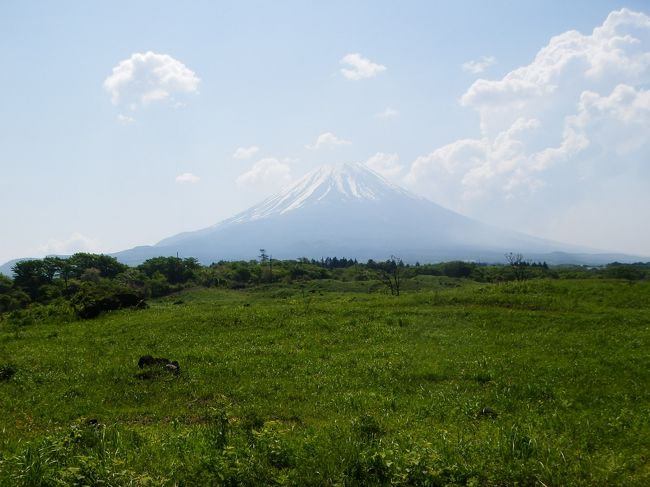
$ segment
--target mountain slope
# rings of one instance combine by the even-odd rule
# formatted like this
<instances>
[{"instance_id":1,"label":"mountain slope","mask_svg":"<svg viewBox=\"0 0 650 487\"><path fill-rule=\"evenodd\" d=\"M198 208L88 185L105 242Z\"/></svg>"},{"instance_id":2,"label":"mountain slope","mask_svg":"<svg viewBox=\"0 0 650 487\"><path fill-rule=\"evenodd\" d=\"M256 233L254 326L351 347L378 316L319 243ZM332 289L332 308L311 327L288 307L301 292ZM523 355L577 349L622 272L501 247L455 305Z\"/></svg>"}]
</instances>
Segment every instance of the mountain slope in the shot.
<instances>
[{"instance_id":1,"label":"mountain slope","mask_svg":"<svg viewBox=\"0 0 650 487\"><path fill-rule=\"evenodd\" d=\"M25 260L31 260L31 258L19 258L17 259L13 259L5 263L0 266L0 274L5 276L12 277L13 276L13 272L12 270L14 265L19 262Z\"/></svg>"},{"instance_id":2,"label":"mountain slope","mask_svg":"<svg viewBox=\"0 0 650 487\"><path fill-rule=\"evenodd\" d=\"M241 213L205 229L179 234L163 240L152 247L140 247L116 254L123 262L134 263L154 255L173 255L194 256L204 263L222 260L255 258L263 247L276 258L346 256L361 259L384 259L394 254L408 261L434 261L458 259L481 261L502 261L505 252L518 251L531 258L555 252L586 253L584 249L491 227L444 208L394 185L361 164L341 164L321 168L308 174L292 186Z\"/></svg>"},{"instance_id":3,"label":"mountain slope","mask_svg":"<svg viewBox=\"0 0 650 487\"><path fill-rule=\"evenodd\" d=\"M382 260L394 255L408 262L430 262L454 260L467 260L485 262L503 262L506 252L520 252L529 260L544 260L551 264L578 264L599 265L615 261L624 262L648 261L648 258L614 253L596 253L592 250L550 241L496 228L476 221L444 208L394 185L361 164L341 164L333 166L325 166L308 174L289 188L234 216L205 229L182 233L163 240L153 246L142 246L112 254L124 263L134 265L156 256L197 257L203 265L223 260L255 259L262 247L275 258L283 259L300 258L341 257ZM10 275L12 266L19 258L0 267L0 273Z\"/></svg>"},{"instance_id":4,"label":"mountain slope","mask_svg":"<svg viewBox=\"0 0 650 487\"><path fill-rule=\"evenodd\" d=\"M348 209L372 203L377 211L383 203L388 203L397 196L403 198L421 200L421 199L390 183L362 166L354 164L342 164L334 166L324 166L308 174L292 186L248 209L211 227L195 232L183 233L159 242L157 246L172 245L185 239L198 237L210 234L219 229L223 229L238 224L243 224L286 215L293 211L301 209L312 212L316 207L330 214L350 211Z\"/></svg>"}]
</instances>

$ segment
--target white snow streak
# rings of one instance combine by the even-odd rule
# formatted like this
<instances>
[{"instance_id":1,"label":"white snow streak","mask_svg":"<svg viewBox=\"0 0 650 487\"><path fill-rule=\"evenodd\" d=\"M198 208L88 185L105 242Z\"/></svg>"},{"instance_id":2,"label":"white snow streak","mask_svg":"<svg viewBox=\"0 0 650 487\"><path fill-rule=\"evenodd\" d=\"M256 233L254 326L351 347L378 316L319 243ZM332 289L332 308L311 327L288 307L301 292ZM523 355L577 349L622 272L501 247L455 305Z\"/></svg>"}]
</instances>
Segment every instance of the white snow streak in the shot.
<instances>
[{"instance_id":1,"label":"white snow streak","mask_svg":"<svg viewBox=\"0 0 650 487\"><path fill-rule=\"evenodd\" d=\"M384 198L397 193L418 199L420 198L389 182L363 165L354 163L324 166L308 174L293 185L253 207L221 223L217 226L234 223L242 223L284 214L310 204L317 204L329 201L344 201L364 200L377 203Z\"/></svg>"}]
</instances>

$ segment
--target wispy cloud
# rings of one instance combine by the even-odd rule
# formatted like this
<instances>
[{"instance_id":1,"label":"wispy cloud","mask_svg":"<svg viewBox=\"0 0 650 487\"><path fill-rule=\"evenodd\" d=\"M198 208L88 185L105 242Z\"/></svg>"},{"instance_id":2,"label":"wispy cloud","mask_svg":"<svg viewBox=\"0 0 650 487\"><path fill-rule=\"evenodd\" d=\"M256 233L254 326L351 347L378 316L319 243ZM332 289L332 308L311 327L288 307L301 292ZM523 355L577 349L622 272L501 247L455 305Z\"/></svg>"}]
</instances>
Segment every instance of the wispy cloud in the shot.
<instances>
[{"instance_id":1,"label":"wispy cloud","mask_svg":"<svg viewBox=\"0 0 650 487\"><path fill-rule=\"evenodd\" d=\"M45 245L40 246L38 250L44 254L49 255L53 254L62 255L68 255L77 252L96 252L100 250L100 245L99 241L90 237L84 235L78 232L75 232L67 238L62 239L50 238Z\"/></svg>"},{"instance_id":2,"label":"wispy cloud","mask_svg":"<svg viewBox=\"0 0 650 487\"><path fill-rule=\"evenodd\" d=\"M481 60L471 60L466 62L462 64L462 69L467 72L474 74L479 74L485 71L489 67L496 63L495 57L491 56L483 56Z\"/></svg>"},{"instance_id":3,"label":"wispy cloud","mask_svg":"<svg viewBox=\"0 0 650 487\"><path fill-rule=\"evenodd\" d=\"M258 187L263 186L262 191L268 193L288 183L292 179L291 172L291 168L289 164L290 159L264 158L259 160L247 171L238 176L236 180L237 184L241 186Z\"/></svg>"},{"instance_id":4,"label":"wispy cloud","mask_svg":"<svg viewBox=\"0 0 650 487\"><path fill-rule=\"evenodd\" d=\"M235 159L241 160L250 158L254 155L260 150L258 146L253 145L249 147L240 147L236 149L232 156Z\"/></svg>"},{"instance_id":5,"label":"wispy cloud","mask_svg":"<svg viewBox=\"0 0 650 487\"><path fill-rule=\"evenodd\" d=\"M104 88L110 95L112 104L126 106L133 110L140 106L169 98L174 94L189 93L197 93L200 80L193 71L188 68L181 62L166 54L159 54L149 51L145 53L133 53L130 58L120 61L113 69L111 75L106 78L103 84Z\"/></svg>"},{"instance_id":6,"label":"wispy cloud","mask_svg":"<svg viewBox=\"0 0 650 487\"><path fill-rule=\"evenodd\" d=\"M323 148L332 148L342 146L350 145L352 143L347 140L339 138L331 132L326 132L318 136L314 144L305 146L307 148L313 150L317 150Z\"/></svg>"},{"instance_id":7,"label":"wispy cloud","mask_svg":"<svg viewBox=\"0 0 650 487\"><path fill-rule=\"evenodd\" d=\"M386 109L381 112L377 113L376 116L377 118L386 119L397 117L398 113L398 111L390 107L387 107Z\"/></svg>"},{"instance_id":8,"label":"wispy cloud","mask_svg":"<svg viewBox=\"0 0 650 487\"><path fill-rule=\"evenodd\" d=\"M126 115L120 114L117 115L117 120L121 123L125 125L127 125L131 124L136 121L135 120L134 118Z\"/></svg>"},{"instance_id":9,"label":"wispy cloud","mask_svg":"<svg viewBox=\"0 0 650 487\"><path fill-rule=\"evenodd\" d=\"M189 183L193 184L198 182L200 181L200 177L188 172L189 173L183 173L175 177L176 182L181 183Z\"/></svg>"},{"instance_id":10,"label":"wispy cloud","mask_svg":"<svg viewBox=\"0 0 650 487\"><path fill-rule=\"evenodd\" d=\"M340 60L340 63L346 66L340 70L340 71L345 78L352 80L361 80L361 79L374 77L387 69L386 66L375 63L357 53L349 53Z\"/></svg>"}]
</instances>

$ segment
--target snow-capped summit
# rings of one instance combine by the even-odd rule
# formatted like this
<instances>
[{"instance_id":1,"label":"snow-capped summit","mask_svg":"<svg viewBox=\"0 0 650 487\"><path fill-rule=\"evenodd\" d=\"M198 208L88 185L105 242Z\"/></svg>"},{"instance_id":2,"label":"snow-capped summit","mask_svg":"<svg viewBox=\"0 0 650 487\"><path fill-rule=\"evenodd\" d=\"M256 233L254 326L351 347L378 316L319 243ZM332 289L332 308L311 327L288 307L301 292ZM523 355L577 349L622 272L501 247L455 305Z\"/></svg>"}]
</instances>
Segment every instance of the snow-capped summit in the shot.
<instances>
[{"instance_id":1,"label":"snow-capped summit","mask_svg":"<svg viewBox=\"0 0 650 487\"><path fill-rule=\"evenodd\" d=\"M580 249L485 225L417 196L390 182L363 165L349 163L324 166L311 172L290 186L247 210L205 229L179 234L161 241L153 247L141 247L116 254L124 262L140 261L155 255L174 255L193 256L205 263L221 260L253 259L263 247L276 258L321 257L334 256L364 259L384 259L394 254L408 261L472 260L479 261L503 260L504 253L513 251L525 253L530 256L556 251L575 251Z\"/></svg>"},{"instance_id":2,"label":"snow-capped summit","mask_svg":"<svg viewBox=\"0 0 650 487\"><path fill-rule=\"evenodd\" d=\"M307 174L295 183L247 210L221 223L240 223L282 214L302 208L306 206L331 203L336 201L350 203L355 200L363 200L379 202L396 194L417 199L418 197L391 183L362 164L356 163L343 163L332 165L325 165Z\"/></svg>"}]
</instances>

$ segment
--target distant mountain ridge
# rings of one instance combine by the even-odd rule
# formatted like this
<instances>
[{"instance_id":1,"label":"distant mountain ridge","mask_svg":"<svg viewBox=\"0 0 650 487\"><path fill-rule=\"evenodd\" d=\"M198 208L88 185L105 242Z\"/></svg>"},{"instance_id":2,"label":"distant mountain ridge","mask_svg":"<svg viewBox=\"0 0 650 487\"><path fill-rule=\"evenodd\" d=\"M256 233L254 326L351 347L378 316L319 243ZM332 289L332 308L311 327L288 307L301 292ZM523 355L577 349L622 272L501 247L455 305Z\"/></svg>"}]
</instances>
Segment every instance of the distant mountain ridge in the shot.
<instances>
[{"instance_id":1,"label":"distant mountain ridge","mask_svg":"<svg viewBox=\"0 0 650 487\"><path fill-rule=\"evenodd\" d=\"M281 259L335 257L383 260L395 255L407 262L432 262L458 260L492 263L504 261L504 255L509 252L520 252L527 259L556 264L577 264L600 265L615 261L634 262L650 259L618 253L605 253L501 229L482 223L447 209L391 183L362 164L336 164L322 167L311 172L289 187L244 211L204 229L181 233L162 240L154 246L140 246L113 254L119 261L134 265L156 256L196 257L203 265L222 260L254 260L262 247L275 258ZM9 274L17 259L0 267L0 273Z\"/></svg>"},{"instance_id":2,"label":"distant mountain ridge","mask_svg":"<svg viewBox=\"0 0 650 487\"><path fill-rule=\"evenodd\" d=\"M13 259L5 263L0 266L0 274L8 276L12 276L12 269L15 264L21 261L26 260L31 260L31 258L19 258L17 259Z\"/></svg>"},{"instance_id":3,"label":"distant mountain ridge","mask_svg":"<svg viewBox=\"0 0 650 487\"><path fill-rule=\"evenodd\" d=\"M611 257L631 261L631 257L620 254L596 254L585 248L551 241L486 225L435 204L388 181L362 164L346 163L324 166L311 172L289 187L242 212L207 228L178 234L162 240L154 246L136 248L115 254L121 261L135 263L154 255L174 255L193 256L207 264L217 260L254 259L263 247L276 258L283 258L342 256L360 259L385 259L394 254L409 262L421 261L466 260L486 262L502 262L506 252L522 252L527 258L557 263L607 263Z\"/></svg>"}]
</instances>

